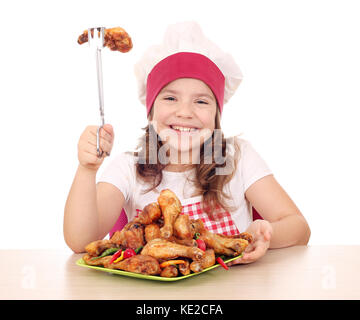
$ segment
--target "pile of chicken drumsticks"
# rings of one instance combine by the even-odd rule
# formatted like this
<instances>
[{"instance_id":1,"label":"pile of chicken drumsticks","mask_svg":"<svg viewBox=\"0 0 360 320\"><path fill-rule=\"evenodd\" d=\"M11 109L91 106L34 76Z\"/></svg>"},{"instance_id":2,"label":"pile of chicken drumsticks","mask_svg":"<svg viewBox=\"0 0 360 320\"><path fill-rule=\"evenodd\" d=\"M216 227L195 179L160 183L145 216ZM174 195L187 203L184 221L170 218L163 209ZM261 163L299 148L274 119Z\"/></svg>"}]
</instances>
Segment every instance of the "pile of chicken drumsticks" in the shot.
<instances>
[{"instance_id":1,"label":"pile of chicken drumsticks","mask_svg":"<svg viewBox=\"0 0 360 320\"><path fill-rule=\"evenodd\" d=\"M227 236L210 232L205 227L202 219L192 220L185 214L181 214L182 206L176 195L169 188L161 191L157 201L146 205L139 215L130 222L120 231L116 231L109 240L97 240L87 245L85 249L87 253L83 257L84 262L89 265L121 270L149 275L159 275L163 277L174 277L199 272L215 264L217 256L235 257L241 254L252 240L252 236L246 232L233 236ZM126 258L119 259L120 253L126 251L137 252ZM205 244L199 248L199 241ZM106 256L106 252L112 253Z\"/></svg>"}]
</instances>

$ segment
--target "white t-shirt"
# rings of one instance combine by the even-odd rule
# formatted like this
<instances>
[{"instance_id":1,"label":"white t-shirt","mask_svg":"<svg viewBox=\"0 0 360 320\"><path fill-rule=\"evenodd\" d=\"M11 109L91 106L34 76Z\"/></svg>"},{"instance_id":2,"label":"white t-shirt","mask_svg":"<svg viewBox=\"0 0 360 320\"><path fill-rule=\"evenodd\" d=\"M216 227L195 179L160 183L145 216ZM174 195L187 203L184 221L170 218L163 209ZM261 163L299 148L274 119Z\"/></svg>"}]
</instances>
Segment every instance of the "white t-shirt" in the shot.
<instances>
[{"instance_id":1,"label":"white t-shirt","mask_svg":"<svg viewBox=\"0 0 360 320\"><path fill-rule=\"evenodd\" d=\"M252 207L245 197L245 191L255 182L263 177L272 173L268 166L258 153L254 149L248 141L235 136L240 146L240 157L236 172L231 181L224 186L224 192L231 197L232 200L226 200L230 206L235 206L236 210L230 213L221 209L216 211L219 215L212 219L202 211L200 204L202 196L191 197L195 193L195 189L187 179L187 177L194 177L195 168L184 172L172 172L163 170L163 179L157 189L142 195L142 191L150 187L142 181L136 181L136 157L130 152L123 152L117 155L109 164L98 179L98 182L105 182L110 183L117 187L122 193L125 199L124 209L129 222L149 203L156 202L161 190L166 189L172 190L177 196L181 202L183 209L182 214L189 214L192 219L201 218L204 222L206 227L213 232L231 235L244 232L252 221Z\"/></svg>"}]
</instances>

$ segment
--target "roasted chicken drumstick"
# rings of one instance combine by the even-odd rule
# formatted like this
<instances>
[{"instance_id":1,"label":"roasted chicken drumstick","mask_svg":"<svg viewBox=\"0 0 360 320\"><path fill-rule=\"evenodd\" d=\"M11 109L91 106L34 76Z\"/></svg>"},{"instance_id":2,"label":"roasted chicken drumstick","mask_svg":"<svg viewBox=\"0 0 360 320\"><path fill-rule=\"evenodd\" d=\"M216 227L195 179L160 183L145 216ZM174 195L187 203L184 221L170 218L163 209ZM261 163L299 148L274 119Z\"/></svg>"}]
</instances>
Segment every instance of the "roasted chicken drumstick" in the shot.
<instances>
[{"instance_id":1,"label":"roasted chicken drumstick","mask_svg":"<svg viewBox=\"0 0 360 320\"><path fill-rule=\"evenodd\" d=\"M195 272L199 272L206 268L207 268L215 264L215 254L213 249L209 249L207 250L206 250L204 255L200 260L194 261L190 264L190 267L191 271Z\"/></svg>"},{"instance_id":2,"label":"roasted chicken drumstick","mask_svg":"<svg viewBox=\"0 0 360 320\"><path fill-rule=\"evenodd\" d=\"M97 256L101 254L102 252L106 250L106 249L119 247L119 245L109 240L96 240L90 243L85 247L85 251L91 256Z\"/></svg>"},{"instance_id":3,"label":"roasted chicken drumstick","mask_svg":"<svg viewBox=\"0 0 360 320\"><path fill-rule=\"evenodd\" d=\"M113 243L119 246L130 248L135 250L137 248L144 245L145 244L144 233L144 226L138 223L134 222L129 222L131 223L126 224L124 228L120 231L116 231L112 236L110 240Z\"/></svg>"},{"instance_id":4,"label":"roasted chicken drumstick","mask_svg":"<svg viewBox=\"0 0 360 320\"><path fill-rule=\"evenodd\" d=\"M190 220L189 216L186 214L180 214L175 221L174 226L174 235L179 238L182 239L192 239L194 236L194 231L192 227L191 228Z\"/></svg>"},{"instance_id":5,"label":"roasted chicken drumstick","mask_svg":"<svg viewBox=\"0 0 360 320\"><path fill-rule=\"evenodd\" d=\"M158 259L170 260L179 257L184 257L189 258L195 260L199 260L205 254L201 249L194 247L190 247L172 242L162 239L153 239L147 243L144 247L141 252L142 255L148 255Z\"/></svg>"},{"instance_id":6,"label":"roasted chicken drumstick","mask_svg":"<svg viewBox=\"0 0 360 320\"><path fill-rule=\"evenodd\" d=\"M131 38L128 34L123 28L119 27L117 27L113 28L105 29L104 42L104 46L108 47L109 48L113 51L119 51L123 53L125 53L131 50L133 46ZM80 45L87 42L88 40L88 30L85 30L78 38L78 42Z\"/></svg>"},{"instance_id":7,"label":"roasted chicken drumstick","mask_svg":"<svg viewBox=\"0 0 360 320\"><path fill-rule=\"evenodd\" d=\"M138 222L138 223L147 225L157 220L161 217L161 212L159 204L156 202L146 205L144 208L140 213L134 220L134 222Z\"/></svg>"},{"instance_id":8,"label":"roasted chicken drumstick","mask_svg":"<svg viewBox=\"0 0 360 320\"><path fill-rule=\"evenodd\" d=\"M118 269L131 272L144 274L151 275L155 275L160 274L161 270L158 261L154 258L150 256L142 255L136 255L129 258L116 263L108 264L104 266L113 269Z\"/></svg>"},{"instance_id":9,"label":"roasted chicken drumstick","mask_svg":"<svg viewBox=\"0 0 360 320\"><path fill-rule=\"evenodd\" d=\"M148 242L152 240L157 238L161 238L160 229L160 227L156 224L150 224L145 226L145 238L146 242Z\"/></svg>"},{"instance_id":10,"label":"roasted chicken drumstick","mask_svg":"<svg viewBox=\"0 0 360 320\"><path fill-rule=\"evenodd\" d=\"M250 234L246 233L240 234L238 238L229 237L221 234L215 234L207 230L204 225L201 219L192 221L192 226L195 232L200 234L199 238L203 240L208 248L214 249L215 253L220 255L235 256L241 254L245 249L252 238Z\"/></svg>"},{"instance_id":11,"label":"roasted chicken drumstick","mask_svg":"<svg viewBox=\"0 0 360 320\"><path fill-rule=\"evenodd\" d=\"M169 239L173 234L173 226L178 216L182 210L182 206L179 199L177 197L170 189L166 189L161 191L160 195L158 198L158 202L160 206L163 215L164 221L164 226L160 230L162 238Z\"/></svg>"}]
</instances>

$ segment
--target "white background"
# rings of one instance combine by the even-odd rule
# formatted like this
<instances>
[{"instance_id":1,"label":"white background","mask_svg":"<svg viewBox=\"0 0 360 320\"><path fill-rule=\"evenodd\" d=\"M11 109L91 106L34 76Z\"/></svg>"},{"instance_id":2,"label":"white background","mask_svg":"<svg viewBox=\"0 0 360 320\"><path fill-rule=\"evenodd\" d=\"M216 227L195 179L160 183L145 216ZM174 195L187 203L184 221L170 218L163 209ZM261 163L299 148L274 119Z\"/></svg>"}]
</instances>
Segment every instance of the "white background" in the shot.
<instances>
[{"instance_id":1,"label":"white background","mask_svg":"<svg viewBox=\"0 0 360 320\"><path fill-rule=\"evenodd\" d=\"M1 125L1 155L0 248L66 248L62 233L64 204L77 166L77 141L86 125L99 123L94 59L86 45L78 46L77 37L89 27L102 25L106 27L121 26L129 32L134 44L133 50L125 54L104 50L103 55L105 102L105 119L114 126L116 139L112 155L134 147L146 123L145 108L138 100L133 66L147 47L160 42L168 24L181 21L195 20L202 26L204 33L224 50L231 53L243 71L244 79L238 90L224 109L222 124L226 136L243 133L272 169L277 179L304 214L312 230L310 244L360 244L359 227L359 154L360 60L360 9L357 1L175 1L88 1L15 1L1 2L0 9L1 50L0 55Z\"/></svg>"}]
</instances>

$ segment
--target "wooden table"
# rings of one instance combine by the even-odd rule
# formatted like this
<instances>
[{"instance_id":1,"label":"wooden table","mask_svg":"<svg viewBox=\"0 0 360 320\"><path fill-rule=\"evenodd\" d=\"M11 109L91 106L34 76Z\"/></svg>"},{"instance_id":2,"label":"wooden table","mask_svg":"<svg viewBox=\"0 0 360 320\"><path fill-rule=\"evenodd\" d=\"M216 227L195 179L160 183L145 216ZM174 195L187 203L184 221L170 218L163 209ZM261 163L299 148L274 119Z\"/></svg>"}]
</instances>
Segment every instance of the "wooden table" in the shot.
<instances>
[{"instance_id":1,"label":"wooden table","mask_svg":"<svg viewBox=\"0 0 360 320\"><path fill-rule=\"evenodd\" d=\"M179 281L171 282L159 282L126 277L93 270L78 266L74 263L83 255L72 253L69 249L59 250L0 250L0 299L126 299L130 300L141 299L169 300L246 299L360 299L360 246L297 246L283 249L269 250L265 256L253 264L232 266L228 272L220 267L203 274Z\"/></svg>"}]
</instances>

